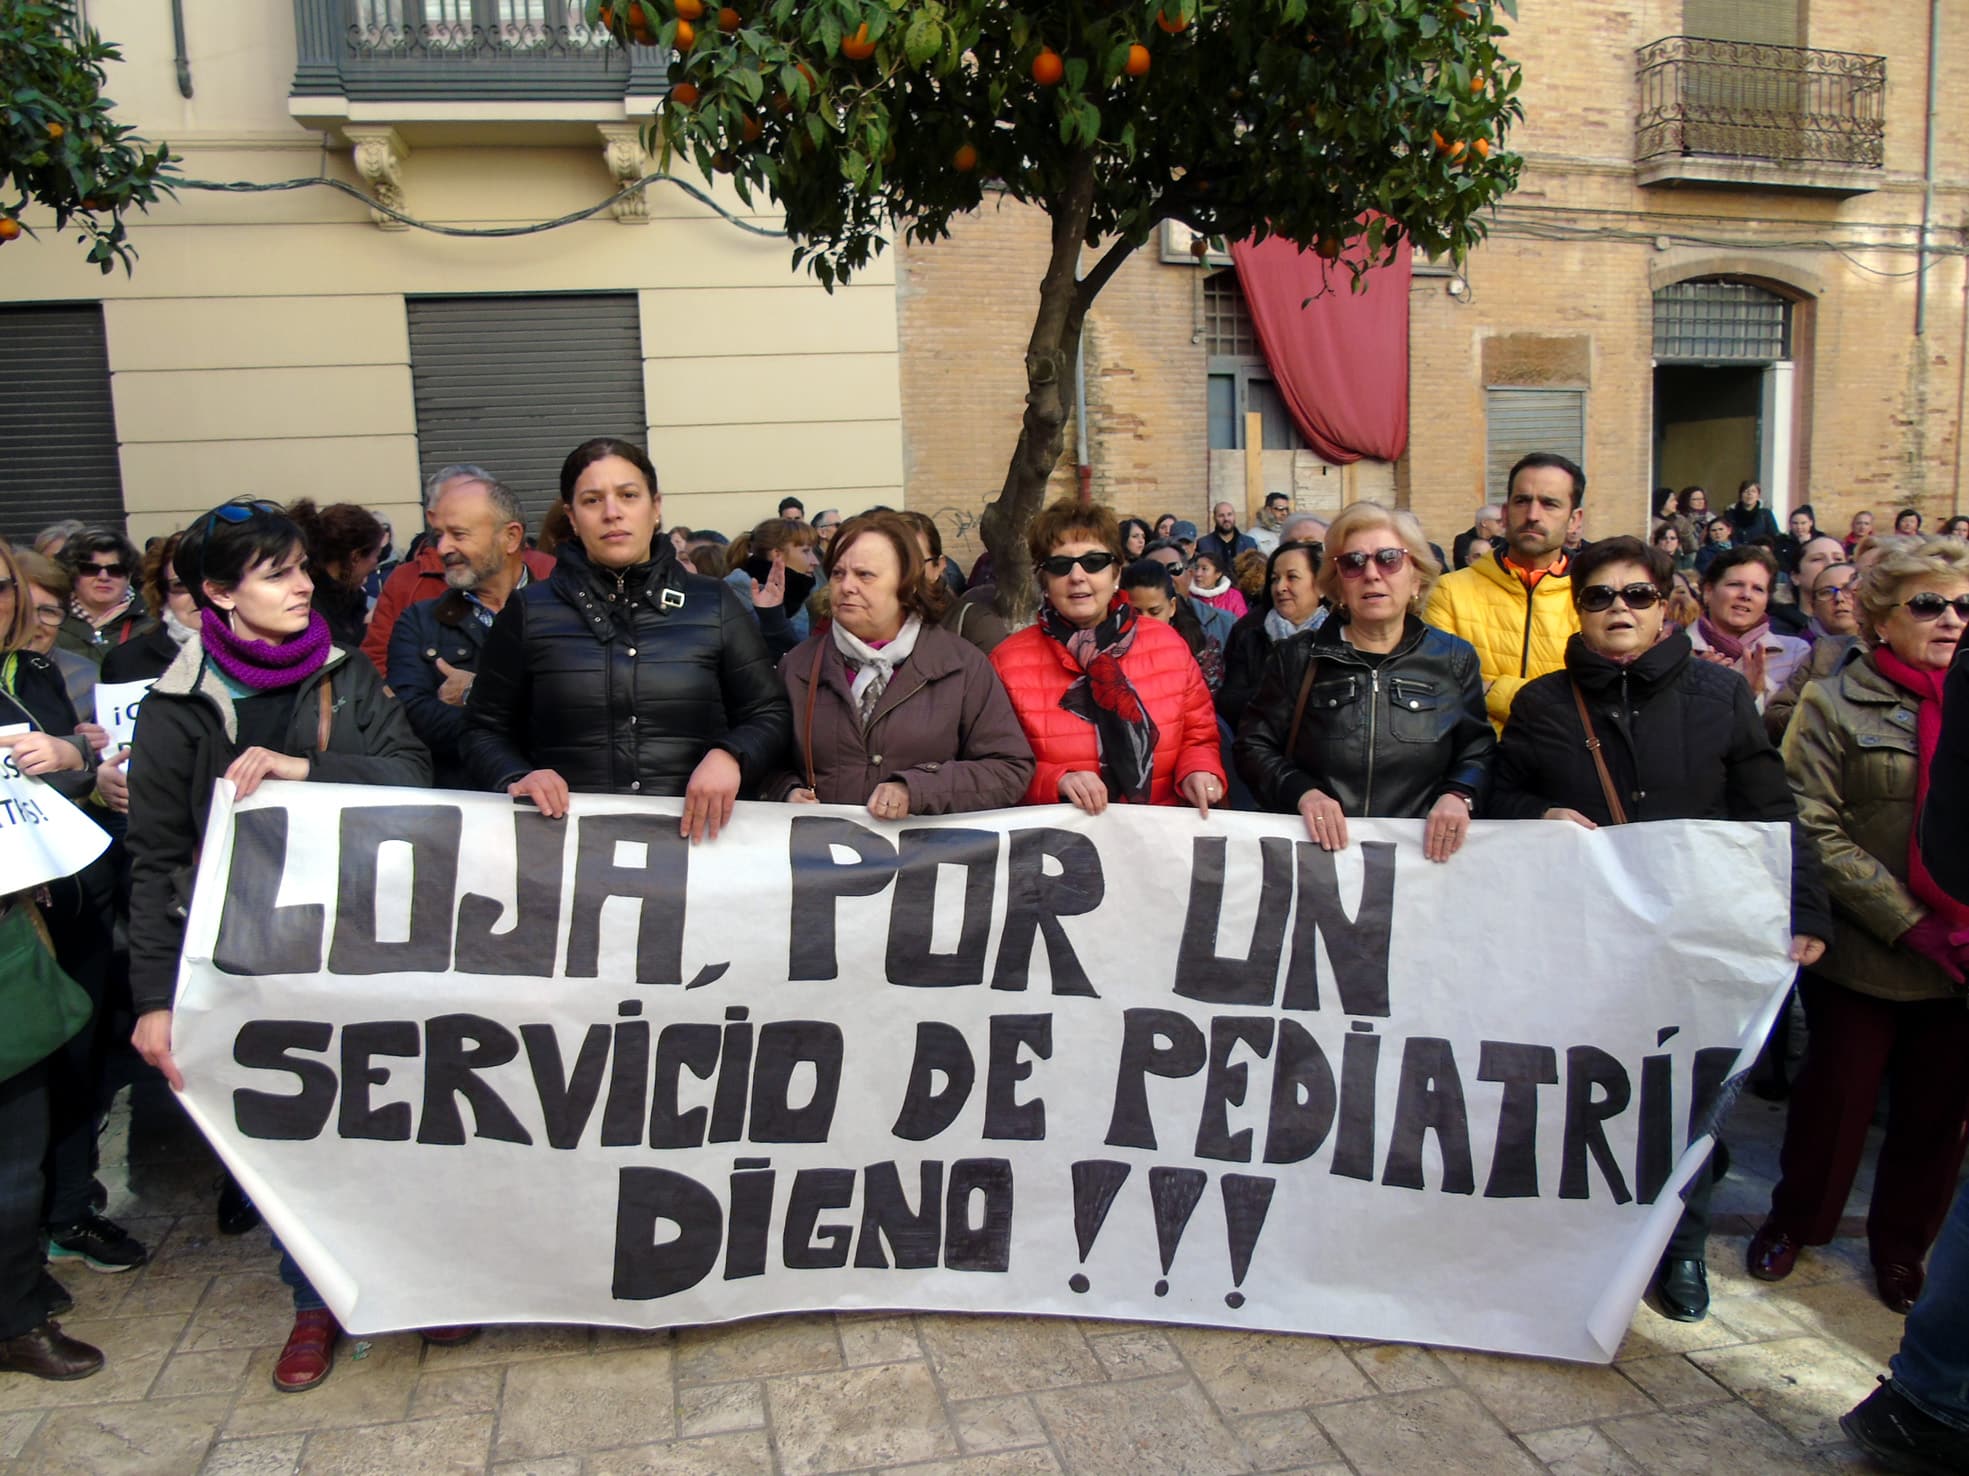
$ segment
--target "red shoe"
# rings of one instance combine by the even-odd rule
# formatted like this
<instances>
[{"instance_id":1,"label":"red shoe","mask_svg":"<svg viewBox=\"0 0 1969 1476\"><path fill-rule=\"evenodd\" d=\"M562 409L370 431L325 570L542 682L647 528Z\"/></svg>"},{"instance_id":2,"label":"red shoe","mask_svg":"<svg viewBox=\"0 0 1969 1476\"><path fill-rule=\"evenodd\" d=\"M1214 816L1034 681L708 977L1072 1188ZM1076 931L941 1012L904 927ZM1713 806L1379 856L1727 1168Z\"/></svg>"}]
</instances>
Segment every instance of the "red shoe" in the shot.
<instances>
[{"instance_id":1,"label":"red shoe","mask_svg":"<svg viewBox=\"0 0 1969 1476\"><path fill-rule=\"evenodd\" d=\"M457 1325L427 1328L419 1331L425 1344L433 1346L459 1346L470 1343L477 1338L482 1330L479 1325Z\"/></svg>"},{"instance_id":2,"label":"red shoe","mask_svg":"<svg viewBox=\"0 0 1969 1476\"><path fill-rule=\"evenodd\" d=\"M326 1378L332 1367L335 1342L341 1330L332 1312L324 1308L297 1312L293 1328L273 1369L272 1382L280 1392L300 1392L313 1388Z\"/></svg>"},{"instance_id":3,"label":"red shoe","mask_svg":"<svg viewBox=\"0 0 1969 1476\"><path fill-rule=\"evenodd\" d=\"M1801 1248L1800 1243L1773 1221L1767 1220L1752 1237L1747 1250L1747 1269L1752 1277L1765 1281L1781 1281L1791 1274Z\"/></svg>"}]
</instances>

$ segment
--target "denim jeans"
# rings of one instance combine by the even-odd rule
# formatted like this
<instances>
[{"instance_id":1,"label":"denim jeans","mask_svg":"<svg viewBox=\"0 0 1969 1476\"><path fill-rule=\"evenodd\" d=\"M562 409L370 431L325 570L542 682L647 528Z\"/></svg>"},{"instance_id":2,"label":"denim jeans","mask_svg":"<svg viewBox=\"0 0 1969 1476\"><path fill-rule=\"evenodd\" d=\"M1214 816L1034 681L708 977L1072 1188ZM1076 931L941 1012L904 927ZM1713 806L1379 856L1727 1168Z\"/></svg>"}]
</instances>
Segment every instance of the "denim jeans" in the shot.
<instances>
[{"instance_id":1,"label":"denim jeans","mask_svg":"<svg viewBox=\"0 0 1969 1476\"><path fill-rule=\"evenodd\" d=\"M43 1159L48 1137L48 1103L45 1065L37 1065L0 1083L0 1339L16 1337L32 1330L46 1319L47 1309L40 1285L44 1255L42 1213L44 1190Z\"/></svg>"},{"instance_id":2,"label":"denim jeans","mask_svg":"<svg viewBox=\"0 0 1969 1476\"><path fill-rule=\"evenodd\" d=\"M280 1254L279 1277L292 1290L294 1309L297 1313L325 1308L326 1303L308 1279L305 1273L277 1237L273 1237L273 1246Z\"/></svg>"},{"instance_id":3,"label":"denim jeans","mask_svg":"<svg viewBox=\"0 0 1969 1476\"><path fill-rule=\"evenodd\" d=\"M1959 1190L1929 1256L1925 1286L1908 1319L1903 1341L1890 1366L1895 1387L1929 1416L1957 1430L1969 1432L1969 1187Z\"/></svg>"}]
</instances>

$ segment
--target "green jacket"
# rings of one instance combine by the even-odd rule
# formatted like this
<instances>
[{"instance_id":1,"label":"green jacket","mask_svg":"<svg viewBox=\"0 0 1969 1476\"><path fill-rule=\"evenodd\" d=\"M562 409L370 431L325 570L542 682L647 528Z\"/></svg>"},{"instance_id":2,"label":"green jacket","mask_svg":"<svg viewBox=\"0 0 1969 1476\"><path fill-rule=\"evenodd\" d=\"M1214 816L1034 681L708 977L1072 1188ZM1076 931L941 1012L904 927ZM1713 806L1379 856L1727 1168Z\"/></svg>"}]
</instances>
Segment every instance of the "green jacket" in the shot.
<instances>
[{"instance_id":1,"label":"green jacket","mask_svg":"<svg viewBox=\"0 0 1969 1476\"><path fill-rule=\"evenodd\" d=\"M1818 848L1826 884L1840 928L1814 972L1859 993L1896 1001L1949 998L1957 993L1946 976L1930 961L1893 944L1928 912L1907 888L1909 846L1913 826L1918 761L1916 732L1919 700L1880 674L1870 656L1850 663L1835 675L1806 685L1781 747L1805 833Z\"/></svg>"}]
</instances>

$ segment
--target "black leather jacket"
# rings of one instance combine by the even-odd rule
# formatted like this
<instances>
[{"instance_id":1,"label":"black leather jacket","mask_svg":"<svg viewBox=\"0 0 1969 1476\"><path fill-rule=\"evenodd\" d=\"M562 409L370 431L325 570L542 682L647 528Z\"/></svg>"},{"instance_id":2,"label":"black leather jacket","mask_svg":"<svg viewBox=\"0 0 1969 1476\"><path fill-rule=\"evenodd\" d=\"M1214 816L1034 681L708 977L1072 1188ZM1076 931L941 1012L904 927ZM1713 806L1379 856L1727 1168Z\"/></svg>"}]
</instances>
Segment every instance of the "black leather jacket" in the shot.
<instances>
[{"instance_id":1,"label":"black leather jacket","mask_svg":"<svg viewBox=\"0 0 1969 1476\"><path fill-rule=\"evenodd\" d=\"M751 795L764 775L785 763L793 726L790 708L757 623L729 588L680 567L666 537L657 537L652 560L617 574L592 566L578 542L557 547L554 574L515 593L501 609L485 641L467 708L471 722L460 738L461 755L479 788L498 790L538 768L556 770L574 792L681 796L696 765L714 747L733 753L742 768L742 794Z\"/></svg>"},{"instance_id":2,"label":"black leather jacket","mask_svg":"<svg viewBox=\"0 0 1969 1476\"><path fill-rule=\"evenodd\" d=\"M1266 810L1291 814L1305 794L1316 788L1333 797L1350 817L1421 818L1444 793L1454 791L1481 800L1496 739L1486 713L1478 655L1467 642L1409 616L1396 650L1378 659L1341 640L1343 623L1332 618L1317 631L1276 643L1238 732L1233 753L1240 773ZM1293 754L1285 753L1292 714L1309 663L1319 661Z\"/></svg>"}]
</instances>

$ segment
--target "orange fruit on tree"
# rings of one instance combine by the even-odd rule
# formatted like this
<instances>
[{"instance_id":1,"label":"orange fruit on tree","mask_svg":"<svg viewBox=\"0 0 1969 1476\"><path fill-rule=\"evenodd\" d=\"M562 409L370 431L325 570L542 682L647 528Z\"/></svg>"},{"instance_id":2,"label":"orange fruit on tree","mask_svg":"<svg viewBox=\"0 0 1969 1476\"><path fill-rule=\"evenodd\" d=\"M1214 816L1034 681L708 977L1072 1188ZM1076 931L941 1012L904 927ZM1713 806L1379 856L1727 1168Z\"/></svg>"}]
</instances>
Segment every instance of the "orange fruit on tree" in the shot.
<instances>
[{"instance_id":1,"label":"orange fruit on tree","mask_svg":"<svg viewBox=\"0 0 1969 1476\"><path fill-rule=\"evenodd\" d=\"M1031 76L1039 86L1049 87L1057 85L1064 79L1064 62L1060 55L1048 47L1043 47L1031 63Z\"/></svg>"},{"instance_id":2,"label":"orange fruit on tree","mask_svg":"<svg viewBox=\"0 0 1969 1476\"><path fill-rule=\"evenodd\" d=\"M702 18L706 12L705 0L675 0L675 9L679 19L693 22Z\"/></svg>"},{"instance_id":3,"label":"orange fruit on tree","mask_svg":"<svg viewBox=\"0 0 1969 1476\"><path fill-rule=\"evenodd\" d=\"M790 94L783 90L774 93L769 103L774 111L783 115L789 113L792 107L792 100Z\"/></svg>"},{"instance_id":4,"label":"orange fruit on tree","mask_svg":"<svg viewBox=\"0 0 1969 1476\"><path fill-rule=\"evenodd\" d=\"M742 18L737 10L729 6L720 7L717 18L720 31L730 34L737 31L742 23Z\"/></svg>"},{"instance_id":5,"label":"orange fruit on tree","mask_svg":"<svg viewBox=\"0 0 1969 1476\"><path fill-rule=\"evenodd\" d=\"M1151 65L1151 56L1147 47L1139 43L1130 44L1124 68L1125 74L1130 77L1138 78L1148 73Z\"/></svg>"},{"instance_id":6,"label":"orange fruit on tree","mask_svg":"<svg viewBox=\"0 0 1969 1476\"><path fill-rule=\"evenodd\" d=\"M690 21L680 20L677 25L673 43L678 53L687 53L694 48L697 37L695 28Z\"/></svg>"},{"instance_id":7,"label":"orange fruit on tree","mask_svg":"<svg viewBox=\"0 0 1969 1476\"><path fill-rule=\"evenodd\" d=\"M1187 29L1189 23L1187 19L1181 17L1171 18L1167 12L1159 10L1157 16L1156 25L1167 34L1178 34Z\"/></svg>"},{"instance_id":8,"label":"orange fruit on tree","mask_svg":"<svg viewBox=\"0 0 1969 1476\"><path fill-rule=\"evenodd\" d=\"M1478 73L1471 78L1470 89L1472 95L1481 95L1486 89L1488 79L1484 74Z\"/></svg>"},{"instance_id":9,"label":"orange fruit on tree","mask_svg":"<svg viewBox=\"0 0 1969 1476\"><path fill-rule=\"evenodd\" d=\"M22 228L18 220L11 217L0 217L0 243L8 242L18 238L22 233Z\"/></svg>"},{"instance_id":10,"label":"orange fruit on tree","mask_svg":"<svg viewBox=\"0 0 1969 1476\"><path fill-rule=\"evenodd\" d=\"M737 164L736 157L728 151L720 150L712 156L713 169L719 172L728 174L735 171Z\"/></svg>"},{"instance_id":11,"label":"orange fruit on tree","mask_svg":"<svg viewBox=\"0 0 1969 1476\"><path fill-rule=\"evenodd\" d=\"M761 137L764 131L762 122L755 116L747 114L744 119L741 132L743 142L748 144L757 142Z\"/></svg>"},{"instance_id":12,"label":"orange fruit on tree","mask_svg":"<svg viewBox=\"0 0 1969 1476\"><path fill-rule=\"evenodd\" d=\"M1470 149L1471 155L1478 160L1487 159L1491 151L1491 146L1488 140L1480 137L1471 142Z\"/></svg>"},{"instance_id":13,"label":"orange fruit on tree","mask_svg":"<svg viewBox=\"0 0 1969 1476\"><path fill-rule=\"evenodd\" d=\"M1453 162L1459 160L1464 156L1467 146L1463 140L1452 140L1448 150L1448 157Z\"/></svg>"},{"instance_id":14,"label":"orange fruit on tree","mask_svg":"<svg viewBox=\"0 0 1969 1476\"><path fill-rule=\"evenodd\" d=\"M680 108L694 108L701 99L700 89L694 84L687 81L678 83L669 92L670 105Z\"/></svg>"},{"instance_id":15,"label":"orange fruit on tree","mask_svg":"<svg viewBox=\"0 0 1969 1476\"><path fill-rule=\"evenodd\" d=\"M876 49L876 43L868 37L868 24L862 23L853 37L843 37L840 48L842 56L854 61L862 61L872 57Z\"/></svg>"},{"instance_id":16,"label":"orange fruit on tree","mask_svg":"<svg viewBox=\"0 0 1969 1476\"><path fill-rule=\"evenodd\" d=\"M1439 130L1432 130L1431 137L1434 146L1439 153L1448 153L1451 147L1450 142Z\"/></svg>"},{"instance_id":17,"label":"orange fruit on tree","mask_svg":"<svg viewBox=\"0 0 1969 1476\"><path fill-rule=\"evenodd\" d=\"M60 122L49 122L46 126L47 135L52 140L60 140L65 134L65 127Z\"/></svg>"},{"instance_id":18,"label":"orange fruit on tree","mask_svg":"<svg viewBox=\"0 0 1969 1476\"><path fill-rule=\"evenodd\" d=\"M818 90L818 84L817 77L811 68L804 61L797 64L796 70L805 81L811 90Z\"/></svg>"},{"instance_id":19,"label":"orange fruit on tree","mask_svg":"<svg viewBox=\"0 0 1969 1476\"><path fill-rule=\"evenodd\" d=\"M979 152L973 144L965 143L958 148L953 155L952 164L956 172L967 174L974 171L979 161Z\"/></svg>"},{"instance_id":20,"label":"orange fruit on tree","mask_svg":"<svg viewBox=\"0 0 1969 1476\"><path fill-rule=\"evenodd\" d=\"M1338 260L1344 248L1344 241L1338 235L1331 233L1323 233L1317 238L1314 249L1317 255L1328 261Z\"/></svg>"},{"instance_id":21,"label":"orange fruit on tree","mask_svg":"<svg viewBox=\"0 0 1969 1476\"><path fill-rule=\"evenodd\" d=\"M627 15L627 28L631 38L635 44L653 46L656 41L656 33L650 26L647 18L640 5L631 3Z\"/></svg>"}]
</instances>

